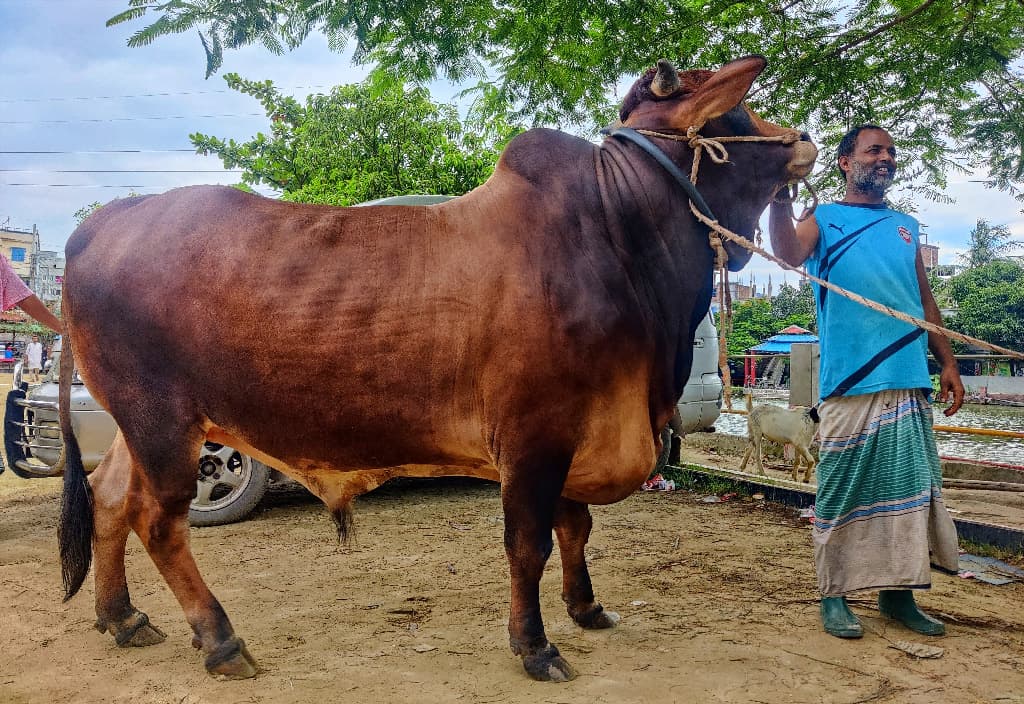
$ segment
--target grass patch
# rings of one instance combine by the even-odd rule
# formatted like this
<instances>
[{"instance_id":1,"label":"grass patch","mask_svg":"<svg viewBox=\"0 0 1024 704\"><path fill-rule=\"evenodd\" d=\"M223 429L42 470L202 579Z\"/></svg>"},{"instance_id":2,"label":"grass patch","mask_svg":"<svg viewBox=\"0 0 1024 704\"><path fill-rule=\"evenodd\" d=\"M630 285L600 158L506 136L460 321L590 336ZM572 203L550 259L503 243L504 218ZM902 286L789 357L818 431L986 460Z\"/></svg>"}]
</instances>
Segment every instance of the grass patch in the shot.
<instances>
[{"instance_id":1,"label":"grass patch","mask_svg":"<svg viewBox=\"0 0 1024 704\"><path fill-rule=\"evenodd\" d=\"M728 479L707 474L700 471L694 471L698 468L688 465L675 466L666 464L661 473L665 479L674 481L677 489L719 495L727 493L734 493L740 496L749 496L749 489L745 486Z\"/></svg>"},{"instance_id":2,"label":"grass patch","mask_svg":"<svg viewBox=\"0 0 1024 704\"><path fill-rule=\"evenodd\" d=\"M964 539L960 539L959 544L961 549L971 554L983 557L990 557L1005 562L1014 566L1024 568L1024 552L1004 548L987 544L978 543Z\"/></svg>"}]
</instances>

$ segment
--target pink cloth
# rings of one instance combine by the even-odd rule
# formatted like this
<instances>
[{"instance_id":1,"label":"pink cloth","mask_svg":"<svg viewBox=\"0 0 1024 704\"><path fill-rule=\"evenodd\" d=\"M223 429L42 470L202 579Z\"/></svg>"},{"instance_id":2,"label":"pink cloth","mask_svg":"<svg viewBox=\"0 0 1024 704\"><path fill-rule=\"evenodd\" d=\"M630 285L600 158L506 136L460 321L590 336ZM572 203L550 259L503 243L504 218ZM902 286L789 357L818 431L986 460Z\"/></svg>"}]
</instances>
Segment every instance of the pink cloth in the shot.
<instances>
[{"instance_id":1,"label":"pink cloth","mask_svg":"<svg viewBox=\"0 0 1024 704\"><path fill-rule=\"evenodd\" d=\"M0 309L8 310L33 294L32 292L12 268L6 257L0 255Z\"/></svg>"}]
</instances>

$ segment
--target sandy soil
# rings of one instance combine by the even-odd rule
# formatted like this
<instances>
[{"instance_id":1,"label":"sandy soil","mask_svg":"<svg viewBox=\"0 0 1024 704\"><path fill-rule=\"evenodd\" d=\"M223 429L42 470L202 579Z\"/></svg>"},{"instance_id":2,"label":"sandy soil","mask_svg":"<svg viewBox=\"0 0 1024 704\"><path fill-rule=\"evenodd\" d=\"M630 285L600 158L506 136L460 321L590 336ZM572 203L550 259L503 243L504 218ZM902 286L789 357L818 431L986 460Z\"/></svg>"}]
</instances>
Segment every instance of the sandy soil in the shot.
<instances>
[{"instance_id":1,"label":"sandy soil","mask_svg":"<svg viewBox=\"0 0 1024 704\"><path fill-rule=\"evenodd\" d=\"M594 507L595 529L587 552L599 600L624 617L617 629L589 633L573 625L561 603L557 550L541 584L548 635L581 674L574 682L559 685L529 681L507 646L508 574L502 544L502 518L496 485L466 480L439 480L384 487L358 501L356 543L339 547L328 514L302 491L286 488L271 492L251 520L234 525L191 530L200 568L263 669L255 680L220 682L206 675L180 609L134 537L130 542L128 575L135 602L169 635L165 643L142 649L118 649L110 637L92 630L92 579L69 604L62 604L55 535L59 485L56 480L22 480L7 473L0 477L0 701L6 704L91 702L200 704L322 702L795 702L1024 702L1024 584L996 587L936 572L933 589L919 600L950 623L946 638L925 639L881 618L869 596L853 602L868 631L862 641L840 641L820 631L808 528L791 511L750 501L709 504L688 493L638 493L612 507ZM892 647L898 640L942 646L939 659L918 659Z\"/></svg>"}]
</instances>

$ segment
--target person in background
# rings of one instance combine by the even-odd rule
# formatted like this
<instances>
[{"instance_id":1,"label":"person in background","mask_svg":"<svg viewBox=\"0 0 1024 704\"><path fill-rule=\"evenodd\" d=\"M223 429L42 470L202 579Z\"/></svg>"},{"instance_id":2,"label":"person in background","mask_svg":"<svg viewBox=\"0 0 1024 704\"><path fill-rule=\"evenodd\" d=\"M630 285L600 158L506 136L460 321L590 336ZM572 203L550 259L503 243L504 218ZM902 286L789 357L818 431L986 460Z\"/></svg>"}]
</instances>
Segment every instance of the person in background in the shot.
<instances>
[{"instance_id":1,"label":"person in background","mask_svg":"<svg viewBox=\"0 0 1024 704\"><path fill-rule=\"evenodd\" d=\"M62 333L62 325L60 321L27 286L12 268L6 257L0 255L0 310L7 310L16 306L36 320L57 333Z\"/></svg>"},{"instance_id":2,"label":"person in background","mask_svg":"<svg viewBox=\"0 0 1024 704\"><path fill-rule=\"evenodd\" d=\"M859 638L864 629L846 601L847 594L877 589L879 613L922 635L944 635L945 624L918 609L911 590L931 587L930 564L955 572L958 565L958 534L941 495L941 469L932 429L931 382L926 359L929 347L941 368L938 399L951 402L944 415L953 415L963 403L964 389L949 340L859 304L814 283L819 322L821 403L819 408L821 445L813 538L824 631L839 638ZM913 217L892 209L884 199L897 168L896 148L888 131L874 125L861 125L846 133L838 148L837 165L846 183L844 200L818 207L815 214L794 228L788 190L780 191L770 209L769 229L774 253L795 267L806 261L809 274L939 326L942 318L928 283L919 246L919 224Z\"/></svg>"},{"instance_id":3,"label":"person in background","mask_svg":"<svg viewBox=\"0 0 1024 704\"><path fill-rule=\"evenodd\" d=\"M33 334L30 343L26 346L25 353L25 361L27 373L32 375L34 382L39 382L39 377L42 366L42 357L43 347L37 334Z\"/></svg>"}]
</instances>

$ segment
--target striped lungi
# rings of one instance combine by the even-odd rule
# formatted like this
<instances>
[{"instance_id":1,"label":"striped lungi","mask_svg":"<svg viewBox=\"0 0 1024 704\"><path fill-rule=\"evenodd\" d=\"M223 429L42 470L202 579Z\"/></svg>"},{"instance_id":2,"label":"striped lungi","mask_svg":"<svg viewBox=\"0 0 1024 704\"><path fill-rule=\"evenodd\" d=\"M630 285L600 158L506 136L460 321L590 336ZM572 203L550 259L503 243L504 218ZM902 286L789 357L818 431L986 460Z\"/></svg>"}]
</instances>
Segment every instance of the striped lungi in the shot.
<instances>
[{"instance_id":1,"label":"striped lungi","mask_svg":"<svg viewBox=\"0 0 1024 704\"><path fill-rule=\"evenodd\" d=\"M820 456L813 536L819 587L823 596L837 596L868 589L930 587L930 563L952 572L958 568L958 546L956 530L941 497L941 470L932 430L932 409L921 389L879 391L872 394L827 399L819 408Z\"/></svg>"}]
</instances>

